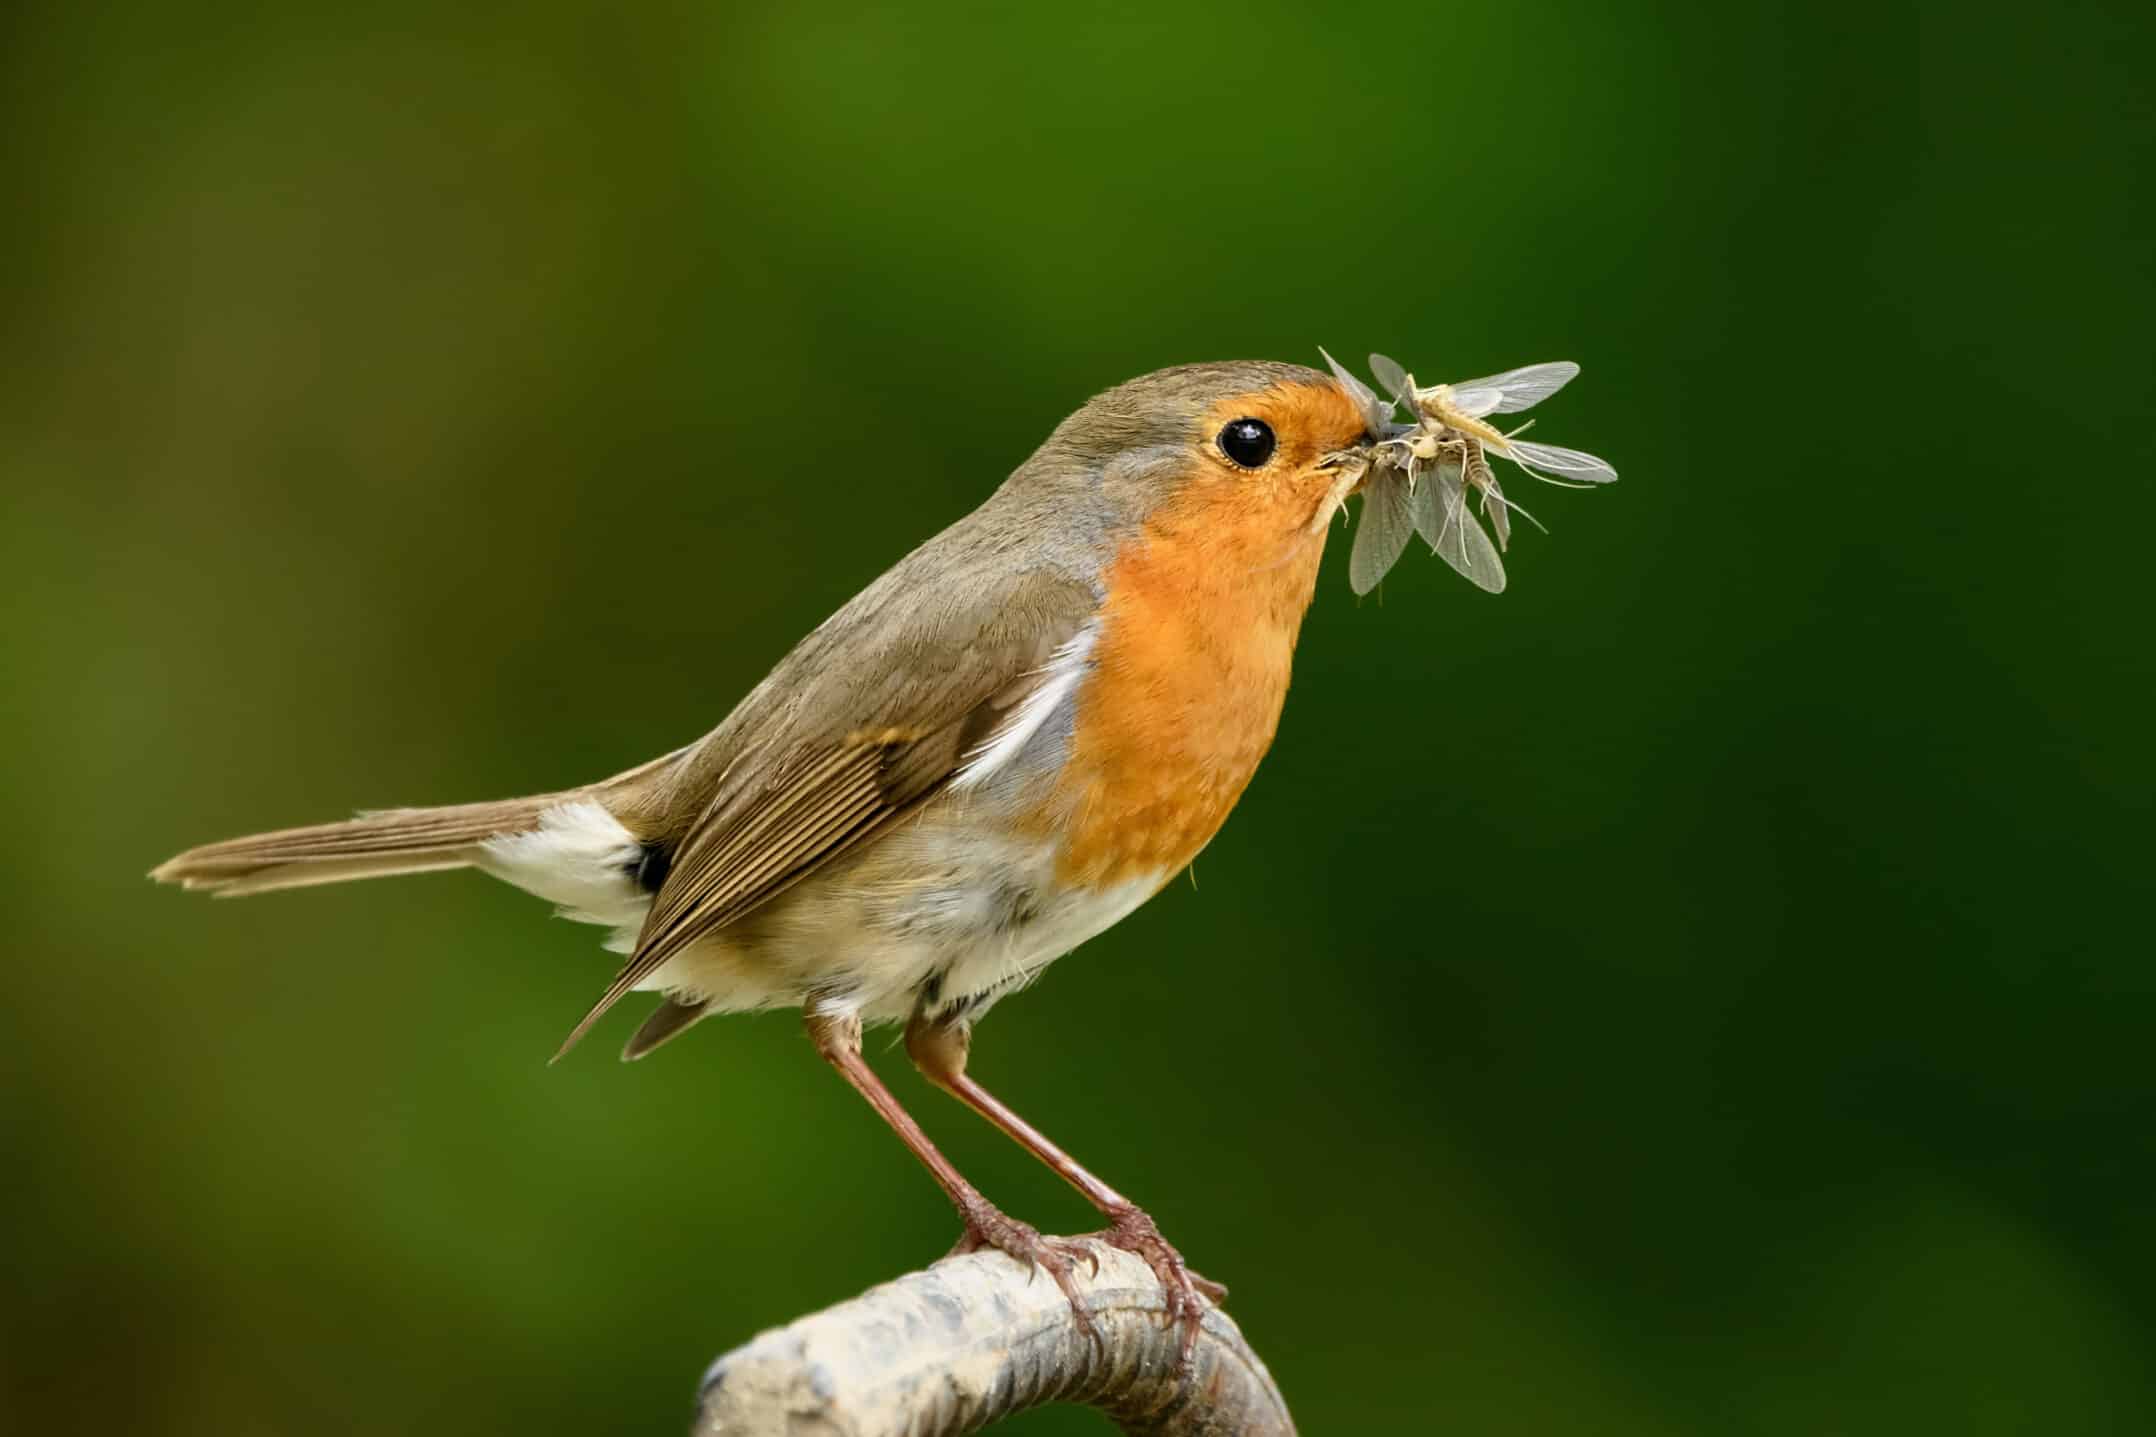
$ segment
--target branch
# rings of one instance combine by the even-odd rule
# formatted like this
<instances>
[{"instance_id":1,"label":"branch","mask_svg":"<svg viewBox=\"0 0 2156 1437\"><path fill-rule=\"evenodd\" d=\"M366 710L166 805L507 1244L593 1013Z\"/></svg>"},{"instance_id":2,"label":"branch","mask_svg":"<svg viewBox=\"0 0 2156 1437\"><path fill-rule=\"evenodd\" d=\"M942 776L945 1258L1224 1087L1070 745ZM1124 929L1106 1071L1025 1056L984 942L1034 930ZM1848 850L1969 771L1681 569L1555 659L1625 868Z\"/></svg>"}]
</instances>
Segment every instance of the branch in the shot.
<instances>
[{"instance_id":1,"label":"branch","mask_svg":"<svg viewBox=\"0 0 2156 1437\"><path fill-rule=\"evenodd\" d=\"M1180 1332L1168 1328L1158 1282L1143 1260L1096 1240L1083 1240L1099 1257L1098 1273L1081 1261L1074 1276L1104 1339L1098 1348L1083 1334L1056 1283L991 1250L947 1259L752 1340L713 1362L702 1387L696 1437L783 1433L812 1437L950 1437L1036 1407L1064 1401L1098 1408L1129 1433L1157 1437L1294 1437L1292 1419L1268 1371L1224 1312L1207 1309L1186 1382L1174 1370Z\"/></svg>"}]
</instances>

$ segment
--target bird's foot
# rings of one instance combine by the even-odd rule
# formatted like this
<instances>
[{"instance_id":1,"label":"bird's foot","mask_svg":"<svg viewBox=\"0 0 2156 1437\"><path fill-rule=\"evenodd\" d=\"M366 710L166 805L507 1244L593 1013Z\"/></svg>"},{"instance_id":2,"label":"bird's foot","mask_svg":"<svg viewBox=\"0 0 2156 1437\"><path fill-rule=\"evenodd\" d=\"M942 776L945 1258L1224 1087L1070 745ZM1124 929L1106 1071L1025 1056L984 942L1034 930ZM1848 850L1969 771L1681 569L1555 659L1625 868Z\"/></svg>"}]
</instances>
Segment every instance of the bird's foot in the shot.
<instances>
[{"instance_id":1,"label":"bird's foot","mask_svg":"<svg viewBox=\"0 0 2156 1437\"><path fill-rule=\"evenodd\" d=\"M1102 1345L1103 1340L1092 1313L1079 1292L1074 1278L1076 1261L1082 1259L1098 1271L1098 1258L1093 1252L1062 1239L1043 1237L1035 1228L1000 1211L983 1198L958 1204L964 1230L949 1255L956 1256L990 1248L1004 1253L1030 1269L1045 1271L1061 1290L1073 1312L1076 1325L1095 1346Z\"/></svg>"},{"instance_id":2,"label":"bird's foot","mask_svg":"<svg viewBox=\"0 0 2156 1437\"><path fill-rule=\"evenodd\" d=\"M1170 1323L1183 1326L1178 1361L1187 1368L1195 1347L1205 1307L1225 1301L1227 1288L1190 1270L1178 1251L1166 1241L1149 1215L1133 1205L1111 1212L1111 1228L1094 1236L1110 1245L1138 1255L1153 1270L1162 1287L1165 1313Z\"/></svg>"}]
</instances>

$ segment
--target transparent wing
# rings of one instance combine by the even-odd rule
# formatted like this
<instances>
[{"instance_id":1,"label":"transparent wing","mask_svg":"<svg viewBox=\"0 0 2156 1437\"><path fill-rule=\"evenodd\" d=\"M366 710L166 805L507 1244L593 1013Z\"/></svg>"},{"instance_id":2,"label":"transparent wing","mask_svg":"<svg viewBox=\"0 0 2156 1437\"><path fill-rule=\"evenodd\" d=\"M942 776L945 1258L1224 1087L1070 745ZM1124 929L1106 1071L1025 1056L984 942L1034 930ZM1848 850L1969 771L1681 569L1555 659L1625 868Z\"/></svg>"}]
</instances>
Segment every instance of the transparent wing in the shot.
<instances>
[{"instance_id":1,"label":"transparent wing","mask_svg":"<svg viewBox=\"0 0 2156 1437\"><path fill-rule=\"evenodd\" d=\"M1381 386L1390 392L1396 401L1413 409L1413 386L1411 377L1402 366L1388 356L1374 353L1368 356L1371 372Z\"/></svg>"},{"instance_id":2,"label":"transparent wing","mask_svg":"<svg viewBox=\"0 0 2156 1437\"><path fill-rule=\"evenodd\" d=\"M1393 414L1393 406L1382 399L1362 381L1350 373L1320 345L1320 354L1326 361L1337 381L1359 407L1373 431L1382 432L1383 427L1390 422Z\"/></svg>"},{"instance_id":3,"label":"transparent wing","mask_svg":"<svg viewBox=\"0 0 2156 1437\"><path fill-rule=\"evenodd\" d=\"M1612 482L1618 478L1617 472L1605 461L1593 455L1564 447L1513 440L1506 445L1506 454L1531 472L1542 471L1576 481L1593 484Z\"/></svg>"},{"instance_id":4,"label":"transparent wing","mask_svg":"<svg viewBox=\"0 0 2156 1437\"><path fill-rule=\"evenodd\" d=\"M1357 596L1369 594L1398 560L1415 530L1405 476L1398 468L1387 467L1376 471L1367 485L1350 560L1350 584Z\"/></svg>"},{"instance_id":5,"label":"transparent wing","mask_svg":"<svg viewBox=\"0 0 2156 1437\"><path fill-rule=\"evenodd\" d=\"M1471 417L1480 418L1492 413L1499 412L1505 401L1504 391L1485 386L1473 388L1451 388L1450 404L1454 409Z\"/></svg>"},{"instance_id":6,"label":"transparent wing","mask_svg":"<svg viewBox=\"0 0 2156 1437\"><path fill-rule=\"evenodd\" d=\"M1435 548L1438 555L1460 574L1490 593L1502 593L1507 581L1498 552L1468 506L1466 494L1457 477L1440 477L1430 484L1441 516L1440 536Z\"/></svg>"},{"instance_id":7,"label":"transparent wing","mask_svg":"<svg viewBox=\"0 0 2156 1437\"><path fill-rule=\"evenodd\" d=\"M1556 361L1527 366L1491 376L1462 382L1453 386L1455 399L1466 413L1476 414L1521 412L1552 396L1580 372L1580 366L1570 361ZM1473 409L1461 402L1470 392L1480 396L1483 391L1494 391L1497 397L1488 409Z\"/></svg>"},{"instance_id":8,"label":"transparent wing","mask_svg":"<svg viewBox=\"0 0 2156 1437\"><path fill-rule=\"evenodd\" d=\"M1457 489L1461 486L1463 460L1458 448L1441 455L1436 464L1426 467L1410 499L1410 507L1415 529L1433 550L1437 549L1446 524L1446 515L1440 492L1447 486Z\"/></svg>"}]
</instances>

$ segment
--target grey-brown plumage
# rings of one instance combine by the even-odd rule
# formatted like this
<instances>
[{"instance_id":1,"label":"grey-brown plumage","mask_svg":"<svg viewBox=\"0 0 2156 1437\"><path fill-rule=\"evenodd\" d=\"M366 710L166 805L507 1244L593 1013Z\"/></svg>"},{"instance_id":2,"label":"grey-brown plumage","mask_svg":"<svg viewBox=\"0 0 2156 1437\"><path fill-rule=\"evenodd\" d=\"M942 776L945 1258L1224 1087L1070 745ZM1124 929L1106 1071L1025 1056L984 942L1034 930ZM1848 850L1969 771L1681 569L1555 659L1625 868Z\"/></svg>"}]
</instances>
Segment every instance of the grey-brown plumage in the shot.
<instances>
[{"instance_id":1,"label":"grey-brown plumage","mask_svg":"<svg viewBox=\"0 0 2156 1437\"><path fill-rule=\"evenodd\" d=\"M650 1014L624 1046L621 1055L624 1061L634 1061L686 1031L709 1012L705 1003L666 997Z\"/></svg>"},{"instance_id":2,"label":"grey-brown plumage","mask_svg":"<svg viewBox=\"0 0 2156 1437\"><path fill-rule=\"evenodd\" d=\"M442 807L403 809L364 814L352 820L226 840L187 851L151 871L151 878L227 897L347 880L466 867L473 863L483 843L500 835L530 830L546 809L564 800L564 794Z\"/></svg>"},{"instance_id":3,"label":"grey-brown plumage","mask_svg":"<svg viewBox=\"0 0 2156 1437\"><path fill-rule=\"evenodd\" d=\"M629 961L562 1045L565 1052L610 1007L677 953L763 904L840 855L870 840L944 786L963 760L1038 683L1040 668L1098 604L1092 588L1052 572L1006 578L990 570L960 575L971 601L936 606L899 628L902 639L920 660L891 665L885 652L882 683L860 684L854 654L869 616L908 592L903 563L796 650L757 694L790 673L815 670L853 683L844 703L824 712L850 715L842 728L800 722L817 708L812 703L779 708L766 723L729 721L679 764L672 817L709 783L711 795L677 839L671 827L646 837L679 845ZM774 745L787 756L762 772L737 761L748 745ZM803 653L834 627L833 654L820 661ZM943 562L960 546L945 543Z\"/></svg>"}]
</instances>

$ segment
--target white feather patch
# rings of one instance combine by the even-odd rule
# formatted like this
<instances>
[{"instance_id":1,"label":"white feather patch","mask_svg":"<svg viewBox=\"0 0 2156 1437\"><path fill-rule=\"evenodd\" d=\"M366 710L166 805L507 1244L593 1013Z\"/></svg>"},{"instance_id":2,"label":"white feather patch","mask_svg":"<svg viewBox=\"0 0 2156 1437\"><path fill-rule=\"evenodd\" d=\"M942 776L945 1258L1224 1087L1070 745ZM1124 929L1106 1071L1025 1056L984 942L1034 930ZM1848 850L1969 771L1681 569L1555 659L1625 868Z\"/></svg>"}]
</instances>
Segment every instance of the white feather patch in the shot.
<instances>
[{"instance_id":1,"label":"white feather patch","mask_svg":"<svg viewBox=\"0 0 2156 1437\"><path fill-rule=\"evenodd\" d=\"M650 895L639 887L633 875L644 853L638 840L598 802L580 799L545 810L536 829L489 839L481 847L481 867L494 876L557 904L562 917L626 930L631 944L650 904Z\"/></svg>"},{"instance_id":2,"label":"white feather patch","mask_svg":"<svg viewBox=\"0 0 2156 1437\"><path fill-rule=\"evenodd\" d=\"M1098 637L1098 621L1087 625L1054 651L1039 671L1044 681L1022 702L1007 722L964 758L949 787L960 792L983 783L1017 755L1074 690L1090 668L1090 655Z\"/></svg>"}]
</instances>

